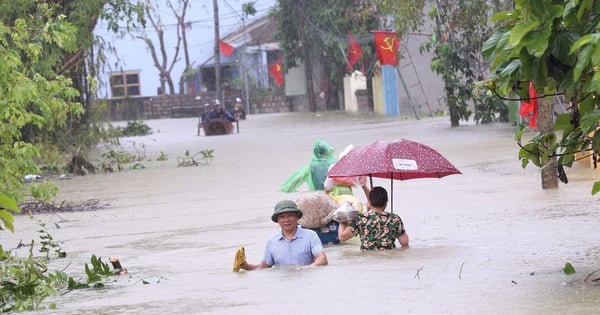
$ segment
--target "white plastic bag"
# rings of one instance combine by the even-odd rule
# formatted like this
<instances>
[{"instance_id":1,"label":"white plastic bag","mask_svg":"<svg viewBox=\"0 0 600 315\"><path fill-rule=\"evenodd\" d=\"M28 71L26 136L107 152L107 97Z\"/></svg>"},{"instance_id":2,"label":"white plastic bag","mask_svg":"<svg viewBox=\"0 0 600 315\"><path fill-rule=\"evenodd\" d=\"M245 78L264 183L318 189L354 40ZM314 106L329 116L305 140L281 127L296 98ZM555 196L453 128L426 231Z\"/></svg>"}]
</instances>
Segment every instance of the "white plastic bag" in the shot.
<instances>
[{"instance_id":1,"label":"white plastic bag","mask_svg":"<svg viewBox=\"0 0 600 315\"><path fill-rule=\"evenodd\" d=\"M358 209L348 202L343 202L340 207L333 212L333 219L337 221L338 222L344 222L351 221L359 215L359 213Z\"/></svg>"}]
</instances>

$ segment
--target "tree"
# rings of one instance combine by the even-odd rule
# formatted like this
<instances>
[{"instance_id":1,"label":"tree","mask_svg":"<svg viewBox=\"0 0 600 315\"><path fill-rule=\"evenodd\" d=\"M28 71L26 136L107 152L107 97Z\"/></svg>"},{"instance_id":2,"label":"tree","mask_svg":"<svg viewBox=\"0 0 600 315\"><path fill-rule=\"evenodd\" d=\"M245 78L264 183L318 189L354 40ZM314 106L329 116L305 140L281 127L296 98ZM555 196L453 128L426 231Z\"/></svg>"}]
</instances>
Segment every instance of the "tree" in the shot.
<instances>
[{"instance_id":1,"label":"tree","mask_svg":"<svg viewBox=\"0 0 600 315\"><path fill-rule=\"evenodd\" d=\"M56 187L49 182L24 186L23 181L26 174L40 174L39 164L43 145L64 148L60 146L67 137L71 143L81 140L80 135L90 132L90 120L86 110L93 97L91 80L86 74L98 66L92 50L95 40L92 33L97 19L130 16L132 7L121 0L112 0L111 5L124 5L115 10L103 7L108 1L55 1L24 0L0 2L0 170L0 229L14 230L12 213L20 211L19 202L29 196L46 202L57 193ZM39 251L46 251L46 257L37 257L33 254L34 244L32 239L28 258L20 258L0 245L0 287L0 313L38 309L45 298L58 292L59 288L69 289L89 287L89 283L101 280L99 272L107 270L107 265L92 257L92 268L85 267L89 278L87 283L80 283L62 272L49 270L47 263L50 247L56 249L58 257L65 257L59 245L54 242L42 226L43 247ZM108 24L113 28L116 22Z\"/></svg>"},{"instance_id":2,"label":"tree","mask_svg":"<svg viewBox=\"0 0 600 315\"><path fill-rule=\"evenodd\" d=\"M119 21L124 21L127 27L134 26L137 22L144 23L139 18L139 7L131 4L126 0L97 0L51 1L25 0L23 1L5 1L0 4L0 20L7 25L11 25L18 19L26 19L31 27L43 27L36 24L45 20L33 21L39 16L41 8L52 11L54 16L64 16L64 20L70 23L75 32L77 47L75 51L66 51L50 47L45 44L43 49L44 59L34 67L43 78L51 78L57 74L71 79L72 86L79 92L74 101L83 105L84 111L75 115L67 114L67 122L60 128L41 128L33 124L27 124L20 128L22 140L28 143L33 143L48 150L57 150L62 153L67 153L74 156L82 154L88 146L97 143L98 131L101 127L97 122L95 115L94 105L97 68L102 67L106 50L105 44L92 33L99 20L107 21L109 29L115 32L119 31ZM23 56L23 63L28 64L28 58ZM37 159L38 163L49 162Z\"/></svg>"},{"instance_id":3,"label":"tree","mask_svg":"<svg viewBox=\"0 0 600 315\"><path fill-rule=\"evenodd\" d=\"M524 128L516 137L521 146L519 157L524 168L530 163L543 169L542 177L543 187L552 186L552 177L559 177L563 182L567 182L564 166L571 167L576 158L576 153L584 153L587 157L592 156L596 165L600 148L600 134L597 129L600 118L599 98L600 86L600 74L597 70L600 53L600 35L598 27L600 20L600 1L516 0L513 9L496 14L492 20L495 24L493 33L483 45L483 54L492 64L493 73L488 77L488 87L502 97L507 97L512 92L517 93L522 100L529 100L528 86L531 81L539 97L540 129L525 145L521 144ZM546 99L558 95L562 96L570 102L570 112L553 117L551 103ZM600 182L596 182L592 189L592 195L600 191Z\"/></svg>"},{"instance_id":4,"label":"tree","mask_svg":"<svg viewBox=\"0 0 600 315\"><path fill-rule=\"evenodd\" d=\"M428 14L433 24L433 34L428 42L421 46L421 52L427 51L432 53L431 69L440 76L444 82L445 100L449 110L451 126L456 127L460 125L460 120L468 120L472 114L471 105L475 105L475 121L485 123L497 120L508 121L508 113L506 105L501 101L479 91L474 91L476 82L485 76L490 68L482 60L481 53L481 46L490 31L487 21L490 15L504 5L501 1L471 0L443 0L427 1L423 0L398 3L392 1L378 0L378 7L383 15L391 16L395 30L401 35L420 30L425 26L424 15L428 7Z\"/></svg>"},{"instance_id":5,"label":"tree","mask_svg":"<svg viewBox=\"0 0 600 315\"><path fill-rule=\"evenodd\" d=\"M184 73L192 70L192 65L190 60L188 43L187 40L187 29L191 27L191 22L186 22L186 15L187 9L189 5L190 0L179 0L179 9L174 8L170 1L168 4L170 8L173 14L176 18L178 27L180 28L184 55L185 67ZM184 93L184 88L185 76L183 73L180 78L179 85L179 93L182 94Z\"/></svg>"},{"instance_id":6,"label":"tree","mask_svg":"<svg viewBox=\"0 0 600 315\"><path fill-rule=\"evenodd\" d=\"M165 39L165 29L166 27L157 11L156 3L153 5L150 0L145 0L144 11L147 18L156 34L158 42L158 49L154 44L153 40L149 37L148 32L144 32L139 38L143 39L149 50L155 67L158 70L161 89L165 93L167 85L169 89L169 94L175 94L175 86L172 79L171 72L178 59L182 41L186 40L184 47L187 47L186 37L185 36L186 26L184 22L187 9L189 5L189 0L178 0L179 7L181 12L177 11L170 0L167 0L167 5L171 10L177 21L176 32L176 36L173 55L169 60ZM189 56L187 51L185 51L186 63L186 68L189 67Z\"/></svg>"},{"instance_id":7,"label":"tree","mask_svg":"<svg viewBox=\"0 0 600 315\"><path fill-rule=\"evenodd\" d=\"M90 112L93 98L93 85L89 76L98 66L98 59L93 58L102 54L93 53L95 38L92 34L98 19L108 20L110 29L117 30L117 20L126 20L128 26L135 19L136 7L123 0L114 0L106 7L107 1L53 1L25 0L24 1L2 2L0 8L0 89L0 182L2 186L0 196L0 218L5 224L11 220L9 214L5 209L19 210L14 206L25 196L22 180L26 174L40 174L38 163L45 162L40 153L41 148L55 148L63 153L74 147L80 148L92 144L89 134L93 131ZM31 196L42 199L51 198L56 191L52 185L43 185L43 190L35 185L29 185Z\"/></svg>"},{"instance_id":8,"label":"tree","mask_svg":"<svg viewBox=\"0 0 600 315\"><path fill-rule=\"evenodd\" d=\"M63 76L52 73L51 65L42 53L46 49L71 53L77 50L75 33L76 29L62 17L53 15L53 11L46 5L40 5L29 18L18 18L12 21L3 20L0 24L0 95L2 105L0 109L0 170L0 182L2 186L0 196L0 217L6 228L13 230L11 215L6 209L19 210L15 206L22 196L22 180L25 174L35 174L39 172L37 165L32 162L39 154L38 148L32 143L23 141L21 128L30 125L37 128L50 130L63 126L69 114L79 115L83 112L82 106L72 101L79 93L71 87L71 80Z\"/></svg>"},{"instance_id":9,"label":"tree","mask_svg":"<svg viewBox=\"0 0 600 315\"><path fill-rule=\"evenodd\" d=\"M360 44L368 44L372 39L370 31L377 28L378 22L373 6L367 1L347 1L341 0L327 1L305 0L301 1L279 0L277 8L274 14L277 22L277 33L284 55L285 69L297 66L299 62L303 62L305 69L305 78L310 109L315 112L316 106L313 78L321 76L321 88L326 96L327 109L339 109L338 91L342 89L343 78L347 73L347 61L346 56L348 44L348 36L350 32L354 34ZM362 48L364 53L362 63L368 64L375 59L372 45L364 45ZM323 71L317 74L313 72L314 64L320 64ZM368 77L371 73L372 67L364 67L369 69Z\"/></svg>"}]
</instances>

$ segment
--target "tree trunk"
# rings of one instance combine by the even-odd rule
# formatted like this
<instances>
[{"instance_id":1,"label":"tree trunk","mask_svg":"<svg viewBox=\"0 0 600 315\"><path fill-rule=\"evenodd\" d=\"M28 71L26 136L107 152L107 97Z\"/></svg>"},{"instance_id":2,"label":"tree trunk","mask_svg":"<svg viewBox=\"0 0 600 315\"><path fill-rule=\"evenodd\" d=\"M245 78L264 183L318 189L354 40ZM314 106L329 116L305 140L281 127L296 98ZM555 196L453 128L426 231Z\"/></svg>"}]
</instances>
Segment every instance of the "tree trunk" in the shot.
<instances>
[{"instance_id":1,"label":"tree trunk","mask_svg":"<svg viewBox=\"0 0 600 315\"><path fill-rule=\"evenodd\" d=\"M553 124L554 126L553 118L552 103L546 98L540 98L538 101L538 130L545 135L553 132ZM546 166L542 168L541 172L542 188L545 189L558 188L558 183L557 160L555 156L548 159ZM553 145L553 143L545 143L548 148Z\"/></svg>"},{"instance_id":2,"label":"tree trunk","mask_svg":"<svg viewBox=\"0 0 600 315\"><path fill-rule=\"evenodd\" d=\"M459 117L457 107L456 100L450 99L448 99L449 96L454 95L452 89L447 87L446 88L446 101L449 111L450 118L451 122L451 127L458 127L459 125Z\"/></svg>"},{"instance_id":3,"label":"tree trunk","mask_svg":"<svg viewBox=\"0 0 600 315\"><path fill-rule=\"evenodd\" d=\"M300 0L302 12L299 21L299 28L298 28L304 62L304 70L306 86L306 95L308 102L309 108L311 112L316 112L316 103L314 89L314 85L312 75L312 65L309 44L306 38L306 28L304 18L307 14L306 13L306 0Z\"/></svg>"},{"instance_id":4,"label":"tree trunk","mask_svg":"<svg viewBox=\"0 0 600 315\"><path fill-rule=\"evenodd\" d=\"M137 37L144 40L150 52L155 66L159 72L160 88L162 93L166 93L166 86L168 86L170 95L175 94L175 87L171 76L171 72L174 66L177 61L181 43L181 29L178 27L176 28L177 32L175 50L173 57L169 64L168 56L164 36L164 26L161 21L154 18L155 10L152 6L150 0L145 0L145 12L147 17L157 34L159 47L157 53L157 49L146 33L145 35ZM160 57L158 53L158 52L160 52Z\"/></svg>"},{"instance_id":5,"label":"tree trunk","mask_svg":"<svg viewBox=\"0 0 600 315\"><path fill-rule=\"evenodd\" d=\"M180 14L176 11L170 2L168 3L170 7L178 22L178 26L181 30L181 35L183 47L184 56L185 64L185 68L184 73L180 76L179 85L179 94L185 94L185 74L190 70L191 64L187 39L187 28L192 26L185 22L185 18L189 4L189 0L181 0L182 10Z\"/></svg>"}]
</instances>

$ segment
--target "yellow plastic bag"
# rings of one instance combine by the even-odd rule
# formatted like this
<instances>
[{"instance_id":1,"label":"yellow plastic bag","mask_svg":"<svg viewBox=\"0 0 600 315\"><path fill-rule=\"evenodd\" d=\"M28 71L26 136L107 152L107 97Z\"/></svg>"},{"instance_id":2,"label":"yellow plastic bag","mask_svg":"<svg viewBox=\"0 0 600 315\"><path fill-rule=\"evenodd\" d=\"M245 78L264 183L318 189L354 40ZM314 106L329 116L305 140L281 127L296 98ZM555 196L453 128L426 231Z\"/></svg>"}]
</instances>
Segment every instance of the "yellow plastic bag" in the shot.
<instances>
[{"instance_id":1,"label":"yellow plastic bag","mask_svg":"<svg viewBox=\"0 0 600 315\"><path fill-rule=\"evenodd\" d=\"M238 272L239 271L242 264L246 261L245 250L243 246L242 246L237 249L235 254L233 266L233 270L234 272Z\"/></svg>"}]
</instances>

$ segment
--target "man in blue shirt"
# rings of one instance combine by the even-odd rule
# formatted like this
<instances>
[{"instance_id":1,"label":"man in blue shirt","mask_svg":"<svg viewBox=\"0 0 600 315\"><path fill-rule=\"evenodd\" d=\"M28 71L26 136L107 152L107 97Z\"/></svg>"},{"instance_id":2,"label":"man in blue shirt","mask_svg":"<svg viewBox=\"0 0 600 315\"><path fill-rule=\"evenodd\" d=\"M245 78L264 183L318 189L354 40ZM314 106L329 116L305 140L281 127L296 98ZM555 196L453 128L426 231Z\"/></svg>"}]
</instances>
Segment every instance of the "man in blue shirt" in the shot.
<instances>
[{"instance_id":1,"label":"man in blue shirt","mask_svg":"<svg viewBox=\"0 0 600 315\"><path fill-rule=\"evenodd\" d=\"M263 260L258 264L250 264L246 262L242 263L240 269L251 270L276 266L310 266L310 267L329 264L320 239L314 231L301 228L298 224L298 219L302 218L302 213L294 201L288 200L284 200L277 203L271 220L279 224L281 231L268 240L266 244Z\"/></svg>"},{"instance_id":2,"label":"man in blue shirt","mask_svg":"<svg viewBox=\"0 0 600 315\"><path fill-rule=\"evenodd\" d=\"M231 122L235 122L236 118L227 110L223 108L222 107L220 101L216 98L213 102L213 107L212 111L210 111L207 117L208 120L217 119L225 119Z\"/></svg>"}]
</instances>

